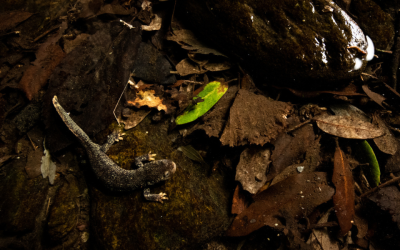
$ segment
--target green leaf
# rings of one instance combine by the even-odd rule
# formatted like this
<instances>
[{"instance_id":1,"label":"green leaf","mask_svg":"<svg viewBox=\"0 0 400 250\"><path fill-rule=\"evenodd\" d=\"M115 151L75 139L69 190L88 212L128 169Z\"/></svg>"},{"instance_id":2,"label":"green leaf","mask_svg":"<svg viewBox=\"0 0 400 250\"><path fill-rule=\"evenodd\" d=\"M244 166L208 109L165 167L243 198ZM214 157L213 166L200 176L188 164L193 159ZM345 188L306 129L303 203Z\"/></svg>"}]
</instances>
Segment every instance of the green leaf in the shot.
<instances>
[{"instance_id":1,"label":"green leaf","mask_svg":"<svg viewBox=\"0 0 400 250\"><path fill-rule=\"evenodd\" d=\"M185 124L193 121L205 114L209 110L216 104L221 97L225 94L228 89L228 86L229 85L215 81L207 84L203 90L199 94L192 99L195 100L201 98L205 101L187 107L183 114L177 117L175 121L177 125Z\"/></svg>"},{"instance_id":2,"label":"green leaf","mask_svg":"<svg viewBox=\"0 0 400 250\"><path fill-rule=\"evenodd\" d=\"M360 146L359 150L362 155L363 163L368 163L368 165L362 167L364 173L370 185L374 187L379 185L380 181L380 171L379 164L372 148L366 140L363 140L360 144Z\"/></svg>"}]
</instances>

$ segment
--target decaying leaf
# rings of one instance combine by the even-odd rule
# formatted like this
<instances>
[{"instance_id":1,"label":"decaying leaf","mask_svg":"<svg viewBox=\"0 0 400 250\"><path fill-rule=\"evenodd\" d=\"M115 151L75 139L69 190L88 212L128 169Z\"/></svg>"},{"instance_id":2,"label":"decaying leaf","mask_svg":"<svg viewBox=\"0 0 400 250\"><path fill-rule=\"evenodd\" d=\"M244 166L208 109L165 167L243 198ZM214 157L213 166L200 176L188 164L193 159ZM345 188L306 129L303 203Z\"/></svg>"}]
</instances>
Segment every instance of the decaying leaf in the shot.
<instances>
[{"instance_id":1,"label":"decaying leaf","mask_svg":"<svg viewBox=\"0 0 400 250\"><path fill-rule=\"evenodd\" d=\"M354 182L352 174L348 161L342 150L337 146L334 157L334 166L332 178L332 181L335 186L336 190L335 194L333 197L334 206L336 214L341 230L341 237L348 233L352 226L352 221L354 218L355 210L354 205L355 207L354 198L355 200L354 186Z\"/></svg>"},{"instance_id":2,"label":"decaying leaf","mask_svg":"<svg viewBox=\"0 0 400 250\"><path fill-rule=\"evenodd\" d=\"M146 110L138 109L140 110L130 112L129 114L124 115L125 119L120 119L120 122L124 124L124 129L127 130L128 130L138 125L151 111L152 110Z\"/></svg>"},{"instance_id":3,"label":"decaying leaf","mask_svg":"<svg viewBox=\"0 0 400 250\"><path fill-rule=\"evenodd\" d=\"M33 13L22 11L13 11L9 12L6 12L0 13L0 32L6 31L11 29L15 27L15 26L29 18L32 14Z\"/></svg>"},{"instance_id":4,"label":"decaying leaf","mask_svg":"<svg viewBox=\"0 0 400 250\"><path fill-rule=\"evenodd\" d=\"M161 28L162 20L161 16L160 18L157 14L154 14L154 18L152 19L150 24L148 25L142 25L142 30L149 31L153 31L162 29Z\"/></svg>"},{"instance_id":5,"label":"decaying leaf","mask_svg":"<svg viewBox=\"0 0 400 250\"><path fill-rule=\"evenodd\" d=\"M234 85L229 87L227 92L224 95L217 103L212 110L203 116L201 120L205 123L198 123L187 133L189 134L196 130L204 130L209 137L215 137L219 138L222 132L226 122L228 118L229 110L233 102L235 97L238 90L238 85Z\"/></svg>"},{"instance_id":6,"label":"decaying leaf","mask_svg":"<svg viewBox=\"0 0 400 250\"><path fill-rule=\"evenodd\" d=\"M164 110L167 114L169 110L165 104L163 104L163 100L159 97L155 96L155 91L153 90L148 90L144 91L140 90L137 92L137 96L135 100L127 100L127 105L129 106L133 106L139 108L143 106L147 106L150 108L157 108L158 111Z\"/></svg>"},{"instance_id":7,"label":"decaying leaf","mask_svg":"<svg viewBox=\"0 0 400 250\"><path fill-rule=\"evenodd\" d=\"M204 100L202 101L190 106L185 110L183 114L177 117L175 122L179 125L188 123L193 121L205 114L209 110L213 107L226 92L228 89L228 85L224 82L222 83L215 81L207 84L201 92L192 99L195 100Z\"/></svg>"},{"instance_id":8,"label":"decaying leaf","mask_svg":"<svg viewBox=\"0 0 400 250\"><path fill-rule=\"evenodd\" d=\"M174 41L181 45L183 49L196 53L205 54L212 54L226 57L225 55L212 48L209 48L203 44L196 38L192 32L188 30L182 29L183 30L178 30L174 31L171 35L167 37L167 41L168 40Z\"/></svg>"},{"instance_id":9,"label":"decaying leaf","mask_svg":"<svg viewBox=\"0 0 400 250\"><path fill-rule=\"evenodd\" d=\"M396 154L390 157L385 166L385 172L388 173L392 173L399 172L400 170L400 150L397 150Z\"/></svg>"},{"instance_id":10,"label":"decaying leaf","mask_svg":"<svg viewBox=\"0 0 400 250\"><path fill-rule=\"evenodd\" d=\"M362 140L358 145L357 150L358 155L357 156L357 160L361 163L362 163L366 164L362 166L363 171L369 183L374 187L379 185L380 181L380 174L381 176L379 164L372 148L366 140Z\"/></svg>"},{"instance_id":11,"label":"decaying leaf","mask_svg":"<svg viewBox=\"0 0 400 250\"><path fill-rule=\"evenodd\" d=\"M292 106L286 103L277 101L270 100L262 95L258 95L246 90L240 89L230 110L229 118L220 139L223 145L236 146L249 144L264 145L277 137L280 132L282 132L287 125L287 115L292 111Z\"/></svg>"},{"instance_id":12,"label":"decaying leaf","mask_svg":"<svg viewBox=\"0 0 400 250\"><path fill-rule=\"evenodd\" d=\"M267 179L266 173L268 172L268 168L270 163L270 159L271 151L269 148L264 148L257 146L250 146L243 151L240 156L240 160L236 168L236 173L235 180L240 182L244 190L246 190L252 194L256 194L261 187L266 183Z\"/></svg>"},{"instance_id":13,"label":"decaying leaf","mask_svg":"<svg viewBox=\"0 0 400 250\"><path fill-rule=\"evenodd\" d=\"M396 222L400 230L400 192L397 187L393 186L388 186L380 189L375 193L369 197L370 200L374 202L382 209L386 211L388 211L391 216L393 221Z\"/></svg>"},{"instance_id":14,"label":"decaying leaf","mask_svg":"<svg viewBox=\"0 0 400 250\"><path fill-rule=\"evenodd\" d=\"M329 108L333 111L336 116L348 116L355 117L365 122L370 122L371 120L371 118L361 110L354 106L346 103L347 104L338 104L330 105Z\"/></svg>"},{"instance_id":15,"label":"decaying leaf","mask_svg":"<svg viewBox=\"0 0 400 250\"><path fill-rule=\"evenodd\" d=\"M188 146L182 146L178 147L178 150L182 152L185 156L194 161L204 164L208 166L208 165L204 160L198 151L190 145L186 145Z\"/></svg>"},{"instance_id":16,"label":"decaying leaf","mask_svg":"<svg viewBox=\"0 0 400 250\"><path fill-rule=\"evenodd\" d=\"M176 65L176 69L181 76L184 76L192 74L202 74L208 71L209 70L204 69L199 65L198 65L190 60L191 59L185 58L187 59L184 59Z\"/></svg>"},{"instance_id":17,"label":"decaying leaf","mask_svg":"<svg viewBox=\"0 0 400 250\"><path fill-rule=\"evenodd\" d=\"M334 193L334 188L327 185L328 181L327 174L320 172L314 172L307 174L301 174L290 177L270 187L254 197L255 202L247 208L235 218L231 226L226 233L229 236L242 236L247 235L256 230L266 225L272 227L282 227L282 223L279 219L282 213L286 214L290 217L297 219L303 218L309 214L319 205L331 199Z\"/></svg>"},{"instance_id":18,"label":"decaying leaf","mask_svg":"<svg viewBox=\"0 0 400 250\"><path fill-rule=\"evenodd\" d=\"M335 240L330 234L330 230L329 229L325 227L326 228L314 229L313 229L307 242L307 244L311 245L313 249L318 250L338 250L340 249L340 245L339 241ZM320 224L328 222L328 219L333 209L329 209L321 218L318 222L318 224Z\"/></svg>"},{"instance_id":19,"label":"decaying leaf","mask_svg":"<svg viewBox=\"0 0 400 250\"><path fill-rule=\"evenodd\" d=\"M384 131L371 123L364 121L357 117L351 116L347 116L327 115L325 116L319 116L314 118L317 122L318 127L325 132L339 137L353 139L370 139L378 137L383 135Z\"/></svg>"},{"instance_id":20,"label":"decaying leaf","mask_svg":"<svg viewBox=\"0 0 400 250\"><path fill-rule=\"evenodd\" d=\"M17 156L13 155L7 155L0 158L0 167L1 167L8 161L15 158Z\"/></svg>"},{"instance_id":21,"label":"decaying leaf","mask_svg":"<svg viewBox=\"0 0 400 250\"><path fill-rule=\"evenodd\" d=\"M25 93L28 99L31 100L46 83L53 71L56 67L66 55L57 42L61 37L64 31L67 27L66 22L63 22L62 27L57 34L48 38L45 43L40 46L36 53L36 59L33 63L25 72L19 84L19 86Z\"/></svg>"},{"instance_id":22,"label":"decaying leaf","mask_svg":"<svg viewBox=\"0 0 400 250\"><path fill-rule=\"evenodd\" d=\"M364 91L368 96L369 97L375 102L379 105L384 108L385 107L381 104L386 100L386 98L379 94L370 90L368 86L369 85L363 85L362 87Z\"/></svg>"},{"instance_id":23,"label":"decaying leaf","mask_svg":"<svg viewBox=\"0 0 400 250\"><path fill-rule=\"evenodd\" d=\"M305 154L315 140L315 136L312 125L306 125L292 132L293 136L283 133L279 135L274 144L275 148L272 153L271 159L272 161L272 165L269 173L268 174L268 180L273 179L276 175L280 173L287 167L293 164L298 161L301 156Z\"/></svg>"},{"instance_id":24,"label":"decaying leaf","mask_svg":"<svg viewBox=\"0 0 400 250\"><path fill-rule=\"evenodd\" d=\"M375 115L373 119L377 122L379 126L385 133L383 136L374 139L374 141L378 148L383 152L387 154L394 155L396 154L398 147L398 143L395 137L385 123L379 116Z\"/></svg>"},{"instance_id":25,"label":"decaying leaf","mask_svg":"<svg viewBox=\"0 0 400 250\"><path fill-rule=\"evenodd\" d=\"M66 39L64 39L64 50L66 54L70 53L75 47L79 46L84 42L89 39L90 35L85 33L83 33L76 36L76 38L72 40Z\"/></svg>"},{"instance_id":26,"label":"decaying leaf","mask_svg":"<svg viewBox=\"0 0 400 250\"><path fill-rule=\"evenodd\" d=\"M244 193L242 192L244 192L240 185L237 185L233 197L231 214L239 214L243 212L246 208L247 207L249 202Z\"/></svg>"}]
</instances>

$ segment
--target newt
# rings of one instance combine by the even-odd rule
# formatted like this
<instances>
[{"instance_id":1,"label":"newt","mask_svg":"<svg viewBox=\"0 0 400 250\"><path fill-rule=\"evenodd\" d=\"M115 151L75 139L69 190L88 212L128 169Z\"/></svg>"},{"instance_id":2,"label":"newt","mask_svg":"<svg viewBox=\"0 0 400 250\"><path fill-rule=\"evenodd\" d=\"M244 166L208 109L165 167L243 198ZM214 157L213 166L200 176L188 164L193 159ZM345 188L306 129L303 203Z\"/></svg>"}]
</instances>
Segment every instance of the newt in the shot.
<instances>
[{"instance_id":1,"label":"newt","mask_svg":"<svg viewBox=\"0 0 400 250\"><path fill-rule=\"evenodd\" d=\"M120 167L106 155L107 151L115 141L122 139L122 135L116 130L108 136L107 142L103 145L99 145L93 142L89 137L71 118L58 101L57 96L54 96L52 101L56 110L68 128L80 141L87 153L94 173L99 181L108 189L112 191L116 191L127 192L152 185L159 182L167 180L176 172L176 164L172 161L167 159L155 160L155 154L150 153L135 158L135 164L137 168L132 170L127 170ZM154 201L163 203L163 201L168 199L165 193L151 194L149 187L144 190L144 196L146 200ZM147 160L149 163L142 163Z\"/></svg>"}]
</instances>

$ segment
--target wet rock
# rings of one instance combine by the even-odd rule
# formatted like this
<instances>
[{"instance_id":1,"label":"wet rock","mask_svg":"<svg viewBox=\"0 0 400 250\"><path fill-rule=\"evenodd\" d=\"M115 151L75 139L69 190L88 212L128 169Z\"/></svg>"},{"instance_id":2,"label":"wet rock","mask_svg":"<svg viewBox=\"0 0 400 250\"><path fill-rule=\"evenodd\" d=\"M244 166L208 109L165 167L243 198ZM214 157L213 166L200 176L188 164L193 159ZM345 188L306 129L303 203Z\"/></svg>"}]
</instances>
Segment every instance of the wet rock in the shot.
<instances>
[{"instance_id":1,"label":"wet rock","mask_svg":"<svg viewBox=\"0 0 400 250\"><path fill-rule=\"evenodd\" d=\"M92 200L91 217L91 231L90 236L94 244L100 249L132 249L132 245L137 249L179 249L187 247L193 244L204 242L209 239L224 232L230 224L229 208L230 200L230 189L226 186L224 177L215 171L211 176L207 174L208 169L193 162L179 151L173 148L167 134L167 124L160 123L156 124L151 124L150 118L147 118L134 129L128 131L124 140L111 147L109 153L110 157L124 168L130 168L135 156L144 154L150 151L157 154L156 159L172 159L177 165L177 170L170 180L150 188L152 193L166 192L169 199L163 204L145 201L141 190L125 194L113 195L109 194L99 186L91 187L90 196Z\"/></svg>"},{"instance_id":2,"label":"wet rock","mask_svg":"<svg viewBox=\"0 0 400 250\"><path fill-rule=\"evenodd\" d=\"M333 2L322 0L308 1L286 0L277 1L273 0L262 1L250 0L242 1L216 0L189 0L181 3L178 11L186 23L190 23L201 37L207 39L224 52L236 56L242 61L241 65L259 74L283 77L300 88L313 83L320 86L328 83L351 78L360 74L368 59L372 59L374 54L372 41L367 38L361 29L348 14ZM281 83L274 82L268 81L268 83L277 84ZM300 86L300 80L308 80L302 82ZM369 49L368 55L364 54Z\"/></svg>"}]
</instances>

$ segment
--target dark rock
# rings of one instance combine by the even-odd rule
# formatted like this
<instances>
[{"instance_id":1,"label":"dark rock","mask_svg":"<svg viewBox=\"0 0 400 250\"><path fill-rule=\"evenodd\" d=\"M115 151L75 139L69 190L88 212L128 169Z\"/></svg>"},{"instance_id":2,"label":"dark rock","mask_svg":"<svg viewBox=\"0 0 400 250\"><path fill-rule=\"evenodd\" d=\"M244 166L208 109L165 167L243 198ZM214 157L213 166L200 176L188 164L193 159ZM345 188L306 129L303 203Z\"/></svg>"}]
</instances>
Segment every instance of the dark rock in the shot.
<instances>
[{"instance_id":1,"label":"dark rock","mask_svg":"<svg viewBox=\"0 0 400 250\"><path fill-rule=\"evenodd\" d=\"M67 177L68 183L64 183L63 186L58 189L49 213L48 225L47 232L50 237L50 241L59 241L69 234L77 225L77 219L79 211L76 201L80 194L77 183L73 175L68 175Z\"/></svg>"},{"instance_id":2,"label":"dark rock","mask_svg":"<svg viewBox=\"0 0 400 250\"><path fill-rule=\"evenodd\" d=\"M21 133L25 133L34 127L39 120L40 119L41 111L40 105L38 104L31 103L24 108L13 120L13 122L17 128Z\"/></svg>"},{"instance_id":3,"label":"dark rock","mask_svg":"<svg viewBox=\"0 0 400 250\"><path fill-rule=\"evenodd\" d=\"M328 83L351 78L360 74L367 61L365 56L356 49L348 49L349 46L356 46L365 51L372 46L360 28L347 13L331 1L318 0L312 1L283 0L279 1L271 0L261 1L251 0L241 1L219 0L187 0L177 5L180 16L186 23L190 23L199 34L227 54L235 55L242 61L241 65L253 70L256 74L284 77L293 84L303 80L301 87L315 83L322 87ZM368 54L369 59L373 57L373 52ZM282 83L268 81L268 83L278 84Z\"/></svg>"},{"instance_id":4,"label":"dark rock","mask_svg":"<svg viewBox=\"0 0 400 250\"><path fill-rule=\"evenodd\" d=\"M4 231L10 234L19 234L31 231L35 228L36 218L44 207L46 197L48 188L49 187L47 179L44 179L40 176L30 180L25 172L26 158L19 158L2 167L6 169L6 174L0 176L0 203L2 203L0 221L0 232Z\"/></svg>"},{"instance_id":5,"label":"dark rock","mask_svg":"<svg viewBox=\"0 0 400 250\"><path fill-rule=\"evenodd\" d=\"M177 170L170 180L150 188L152 193L166 192L169 199L162 204L158 203L145 201L141 190L121 195L109 195L100 188L90 188L90 195L92 199L91 218L91 231L90 236L97 249L132 249L133 245L135 249L179 249L186 248L205 241L223 233L230 224L229 208L230 200L230 190L227 186L225 177L216 171L210 177L207 173L208 169L193 162L179 151L173 148L167 134L168 125L164 123L152 124L150 118L147 118L134 129L128 131L125 139L110 148L109 154L111 159L118 159L118 163L124 168L129 168L135 157L152 151L157 154L157 159L172 159L177 165Z\"/></svg>"},{"instance_id":6,"label":"dark rock","mask_svg":"<svg viewBox=\"0 0 400 250\"><path fill-rule=\"evenodd\" d=\"M357 21L361 28L363 29L364 33L371 37L374 42L376 48L383 50L390 50L391 46L393 45L395 33L394 26L394 20L389 14L384 12L378 4L371 0L352 0L352 4L351 13L357 16Z\"/></svg>"},{"instance_id":7,"label":"dark rock","mask_svg":"<svg viewBox=\"0 0 400 250\"><path fill-rule=\"evenodd\" d=\"M145 81L156 83L165 84L171 84L176 82L176 77L170 73L173 69L171 64L153 45L148 43L142 42L139 47L138 54L133 67L133 71L132 75L141 79Z\"/></svg>"}]
</instances>

